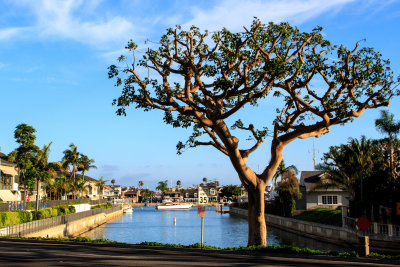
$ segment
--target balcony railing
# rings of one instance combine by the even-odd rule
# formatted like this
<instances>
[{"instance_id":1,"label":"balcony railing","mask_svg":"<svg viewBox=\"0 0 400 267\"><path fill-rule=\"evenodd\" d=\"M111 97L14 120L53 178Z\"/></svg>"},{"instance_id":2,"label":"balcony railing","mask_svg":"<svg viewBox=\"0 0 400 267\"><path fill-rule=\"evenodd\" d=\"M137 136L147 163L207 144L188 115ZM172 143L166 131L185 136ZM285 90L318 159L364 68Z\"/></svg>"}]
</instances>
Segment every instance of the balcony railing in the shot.
<instances>
[{"instance_id":1,"label":"balcony railing","mask_svg":"<svg viewBox=\"0 0 400 267\"><path fill-rule=\"evenodd\" d=\"M0 184L0 190L12 190L12 188L13 190L12 185L8 185Z\"/></svg>"}]
</instances>

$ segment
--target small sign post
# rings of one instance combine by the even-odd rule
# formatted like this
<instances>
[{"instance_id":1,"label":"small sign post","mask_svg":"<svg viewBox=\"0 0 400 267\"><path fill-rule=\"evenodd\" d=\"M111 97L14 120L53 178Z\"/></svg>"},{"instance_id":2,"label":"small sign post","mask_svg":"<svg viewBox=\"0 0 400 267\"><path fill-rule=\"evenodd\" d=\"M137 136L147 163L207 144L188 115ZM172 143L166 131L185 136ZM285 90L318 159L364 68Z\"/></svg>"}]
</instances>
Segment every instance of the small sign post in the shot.
<instances>
[{"instance_id":1,"label":"small sign post","mask_svg":"<svg viewBox=\"0 0 400 267\"><path fill-rule=\"evenodd\" d=\"M365 233L371 225L372 223L368 220L366 216L363 215L363 216L358 219L356 223L357 227L364 232L364 236L362 238L363 248L364 256L368 256L370 254L369 241L369 236L365 235Z\"/></svg>"},{"instance_id":2,"label":"small sign post","mask_svg":"<svg viewBox=\"0 0 400 267\"><path fill-rule=\"evenodd\" d=\"M201 246L203 249L203 238L204 224L205 210L205 206L208 202L208 197L207 195L201 187L199 187L198 192L198 217L201 217Z\"/></svg>"}]
</instances>

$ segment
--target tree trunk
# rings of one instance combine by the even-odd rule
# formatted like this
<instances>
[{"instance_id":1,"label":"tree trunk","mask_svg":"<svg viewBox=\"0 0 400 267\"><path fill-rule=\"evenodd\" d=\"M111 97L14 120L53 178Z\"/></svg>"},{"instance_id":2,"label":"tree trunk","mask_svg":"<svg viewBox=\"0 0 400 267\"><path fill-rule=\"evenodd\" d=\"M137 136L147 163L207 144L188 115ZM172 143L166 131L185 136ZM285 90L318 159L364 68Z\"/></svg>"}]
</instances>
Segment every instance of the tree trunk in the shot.
<instances>
[{"instance_id":1,"label":"tree trunk","mask_svg":"<svg viewBox=\"0 0 400 267\"><path fill-rule=\"evenodd\" d=\"M39 209L39 197L40 191L39 193L40 189L40 181L41 180L37 179L36 192L37 192L36 197L36 211L40 210Z\"/></svg>"},{"instance_id":2,"label":"tree trunk","mask_svg":"<svg viewBox=\"0 0 400 267\"><path fill-rule=\"evenodd\" d=\"M394 155L393 157L394 151L393 144L393 140L390 135L389 137L389 141L390 157L390 169L392 177L393 180L395 178L394 167Z\"/></svg>"},{"instance_id":3,"label":"tree trunk","mask_svg":"<svg viewBox=\"0 0 400 267\"><path fill-rule=\"evenodd\" d=\"M248 191L248 246L256 245L260 245L265 246L267 245L266 236L267 236L267 232L265 220L265 203L264 196L266 184L262 183L258 183L256 188L249 188Z\"/></svg>"}]
</instances>

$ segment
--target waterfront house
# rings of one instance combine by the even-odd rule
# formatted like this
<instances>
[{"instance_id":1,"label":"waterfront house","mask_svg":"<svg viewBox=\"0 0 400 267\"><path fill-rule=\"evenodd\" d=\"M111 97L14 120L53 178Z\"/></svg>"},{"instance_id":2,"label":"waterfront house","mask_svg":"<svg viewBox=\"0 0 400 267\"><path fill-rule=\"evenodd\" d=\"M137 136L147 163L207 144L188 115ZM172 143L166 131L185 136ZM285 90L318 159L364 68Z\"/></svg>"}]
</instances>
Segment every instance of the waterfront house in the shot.
<instances>
[{"instance_id":1,"label":"waterfront house","mask_svg":"<svg viewBox=\"0 0 400 267\"><path fill-rule=\"evenodd\" d=\"M171 188L167 189L169 190L163 192L164 194L163 198L166 199L168 199L174 202L180 202L184 200L182 193L183 189L184 188L179 189L175 187Z\"/></svg>"},{"instance_id":2,"label":"waterfront house","mask_svg":"<svg viewBox=\"0 0 400 267\"><path fill-rule=\"evenodd\" d=\"M123 197L126 200L131 203L137 203L139 200L140 193L140 189L135 187L129 187L124 191L122 191Z\"/></svg>"},{"instance_id":3,"label":"waterfront house","mask_svg":"<svg viewBox=\"0 0 400 267\"><path fill-rule=\"evenodd\" d=\"M327 180L326 176L323 171L302 171L299 185L302 198L296 201L296 209L301 210L309 210L315 208L319 208L323 207L328 208L336 208L340 206L349 206L349 192L346 191L336 186L328 186L324 187L318 186L322 183Z\"/></svg>"},{"instance_id":4,"label":"waterfront house","mask_svg":"<svg viewBox=\"0 0 400 267\"><path fill-rule=\"evenodd\" d=\"M99 197L103 198L104 194L104 188L101 190L97 184L98 180L95 179L91 177L85 175L84 179L85 181L86 192L83 193L87 195L86 196L93 200L97 200L101 198ZM76 177L77 179L81 179L82 177L81 175L77 175Z\"/></svg>"},{"instance_id":5,"label":"waterfront house","mask_svg":"<svg viewBox=\"0 0 400 267\"><path fill-rule=\"evenodd\" d=\"M187 188L183 188L182 190L182 194L184 202L190 202L194 203L198 201L198 188L194 187L191 187Z\"/></svg>"},{"instance_id":6,"label":"waterfront house","mask_svg":"<svg viewBox=\"0 0 400 267\"><path fill-rule=\"evenodd\" d=\"M6 155L0 152L0 201L21 201L21 194L19 190L19 181L18 170L17 165L6 160L5 161Z\"/></svg>"},{"instance_id":7,"label":"waterfront house","mask_svg":"<svg viewBox=\"0 0 400 267\"><path fill-rule=\"evenodd\" d=\"M219 200L219 187L217 187L218 183L218 182L210 182L206 184L201 184L197 187L181 188L181 192L182 198L184 202L191 202L195 203L199 201L198 196L199 198L199 191L202 190L207 195L209 203L214 202L218 202Z\"/></svg>"},{"instance_id":8,"label":"waterfront house","mask_svg":"<svg viewBox=\"0 0 400 267\"><path fill-rule=\"evenodd\" d=\"M122 197L122 186L118 185L110 185L112 186L107 186L104 190L104 197L110 200L119 199L123 198Z\"/></svg>"}]
</instances>

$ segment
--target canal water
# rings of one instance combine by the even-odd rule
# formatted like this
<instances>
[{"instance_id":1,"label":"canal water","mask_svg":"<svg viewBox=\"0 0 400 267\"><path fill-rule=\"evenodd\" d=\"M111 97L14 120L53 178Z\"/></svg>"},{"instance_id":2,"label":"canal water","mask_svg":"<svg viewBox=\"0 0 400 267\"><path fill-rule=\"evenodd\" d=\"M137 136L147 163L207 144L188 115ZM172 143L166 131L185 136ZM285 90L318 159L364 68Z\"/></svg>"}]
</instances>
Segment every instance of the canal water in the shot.
<instances>
[{"instance_id":1,"label":"canal water","mask_svg":"<svg viewBox=\"0 0 400 267\"><path fill-rule=\"evenodd\" d=\"M190 245L201 241L201 218L197 217L197 208L193 207L189 210L156 210L155 207L135 207L133 214L126 214L114 221L103 225L88 232L82 235L94 239L107 239L115 241L136 244L146 241L164 243ZM248 231L247 220L227 213L223 214L215 212L215 207L206 207L206 214L204 220L204 244L222 248L231 247L247 246ZM294 245L300 247L306 247L314 249L325 250L345 251L346 249L337 245L329 244L293 234L268 226L267 241L267 245ZM176 218L176 225L174 225L174 218Z\"/></svg>"}]
</instances>

